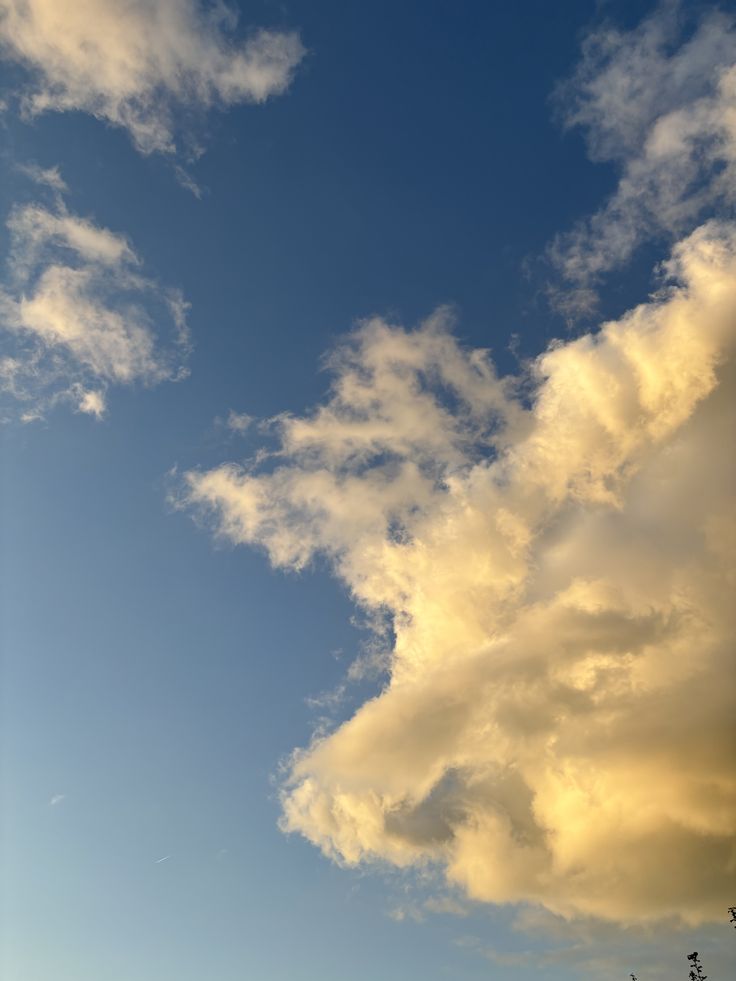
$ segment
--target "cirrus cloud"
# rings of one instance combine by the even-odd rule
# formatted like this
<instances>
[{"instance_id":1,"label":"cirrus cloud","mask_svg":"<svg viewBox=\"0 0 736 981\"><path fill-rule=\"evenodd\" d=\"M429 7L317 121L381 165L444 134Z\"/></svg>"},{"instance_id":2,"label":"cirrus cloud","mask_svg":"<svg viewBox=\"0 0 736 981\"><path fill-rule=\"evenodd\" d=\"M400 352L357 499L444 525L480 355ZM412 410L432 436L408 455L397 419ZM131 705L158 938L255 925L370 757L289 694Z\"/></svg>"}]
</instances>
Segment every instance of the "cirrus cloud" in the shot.
<instances>
[{"instance_id":1,"label":"cirrus cloud","mask_svg":"<svg viewBox=\"0 0 736 981\"><path fill-rule=\"evenodd\" d=\"M595 288L602 276L628 261L641 244L654 238L670 239L686 234L706 217L736 206L736 20L732 14L717 10L706 13L686 37L683 11L678 3L664 3L630 32L607 25L594 30L584 39L582 61L570 80L558 87L556 101L565 125L583 129L592 160L612 163L621 171L617 187L602 208L555 239L548 254L573 289L554 291L555 303L567 312L590 310L595 304Z\"/></svg>"}]
</instances>

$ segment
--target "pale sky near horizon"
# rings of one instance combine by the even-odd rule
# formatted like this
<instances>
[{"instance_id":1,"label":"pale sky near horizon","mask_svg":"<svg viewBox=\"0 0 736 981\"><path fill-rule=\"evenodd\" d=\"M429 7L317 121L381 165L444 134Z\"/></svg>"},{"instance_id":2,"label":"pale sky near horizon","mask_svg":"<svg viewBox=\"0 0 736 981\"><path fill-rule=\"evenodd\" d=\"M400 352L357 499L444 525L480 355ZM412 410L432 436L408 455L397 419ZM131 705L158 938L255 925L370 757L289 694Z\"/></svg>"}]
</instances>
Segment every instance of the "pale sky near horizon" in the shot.
<instances>
[{"instance_id":1,"label":"pale sky near horizon","mask_svg":"<svg viewBox=\"0 0 736 981\"><path fill-rule=\"evenodd\" d=\"M712 981L734 971L736 944L726 907L735 905L734 614L734 344L736 325L736 10L733 3L376 1L0 0L0 555L1 678L0 961L4 981L385 981L461 979L686 979L696 948Z\"/></svg>"}]
</instances>

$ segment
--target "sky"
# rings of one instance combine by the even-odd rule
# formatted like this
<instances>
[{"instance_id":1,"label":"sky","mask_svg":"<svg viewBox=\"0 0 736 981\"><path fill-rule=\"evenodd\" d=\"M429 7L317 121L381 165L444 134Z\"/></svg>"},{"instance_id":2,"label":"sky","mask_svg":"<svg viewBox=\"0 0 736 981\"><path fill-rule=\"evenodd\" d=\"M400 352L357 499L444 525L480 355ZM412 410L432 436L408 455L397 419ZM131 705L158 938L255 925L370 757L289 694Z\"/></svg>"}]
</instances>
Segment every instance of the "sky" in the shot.
<instances>
[{"instance_id":1,"label":"sky","mask_svg":"<svg viewBox=\"0 0 736 981\"><path fill-rule=\"evenodd\" d=\"M736 332L736 9L733 4L575 0L551 3L158 0L0 0L0 532L2 972L6 981L283 981L687 978L694 949L712 980L732 974L736 947L726 908L736 905L734 710L734 343Z\"/></svg>"}]
</instances>

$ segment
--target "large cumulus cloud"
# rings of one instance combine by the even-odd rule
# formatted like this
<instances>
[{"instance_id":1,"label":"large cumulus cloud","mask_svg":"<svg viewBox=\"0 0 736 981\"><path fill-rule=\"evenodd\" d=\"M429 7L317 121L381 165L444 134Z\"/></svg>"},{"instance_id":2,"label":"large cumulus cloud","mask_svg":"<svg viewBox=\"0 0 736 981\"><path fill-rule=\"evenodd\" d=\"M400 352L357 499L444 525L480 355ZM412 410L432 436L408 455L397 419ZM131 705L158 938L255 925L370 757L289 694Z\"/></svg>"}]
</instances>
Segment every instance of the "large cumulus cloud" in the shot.
<instances>
[{"instance_id":1,"label":"large cumulus cloud","mask_svg":"<svg viewBox=\"0 0 736 981\"><path fill-rule=\"evenodd\" d=\"M324 554L358 605L391 623L394 641L386 687L339 727L294 755L283 789L283 822L342 863L437 864L473 898L495 902L534 901L564 915L587 914L627 923L675 914L696 923L719 915L732 897L736 787L733 752L733 488L734 335L736 331L736 227L710 221L677 244L668 266L669 282L651 299L597 331L548 349L522 378L499 379L486 352L460 347L442 310L413 332L377 319L362 324L333 355L334 384L327 402L305 416L280 418L280 450L266 467L229 465L186 475L185 500L211 515L220 533L235 542L262 547L276 567L303 568L316 553Z\"/></svg>"}]
</instances>

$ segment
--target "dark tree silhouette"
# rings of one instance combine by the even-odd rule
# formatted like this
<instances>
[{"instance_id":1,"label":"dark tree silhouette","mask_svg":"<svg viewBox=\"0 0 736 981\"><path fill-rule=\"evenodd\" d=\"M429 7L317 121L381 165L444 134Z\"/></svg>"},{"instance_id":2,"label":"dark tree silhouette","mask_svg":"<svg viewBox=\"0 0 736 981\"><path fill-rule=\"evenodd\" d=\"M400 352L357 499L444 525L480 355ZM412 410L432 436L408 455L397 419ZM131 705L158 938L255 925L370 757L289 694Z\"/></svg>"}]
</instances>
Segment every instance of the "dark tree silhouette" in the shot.
<instances>
[{"instance_id":1,"label":"dark tree silhouette","mask_svg":"<svg viewBox=\"0 0 736 981\"><path fill-rule=\"evenodd\" d=\"M698 952L696 951L685 956L693 964L688 976L690 981L706 981L708 976L703 973L703 967L700 961ZM736 906L728 907L729 921L736 929ZM631 981L638 981L637 976L631 972L630 977Z\"/></svg>"},{"instance_id":2,"label":"dark tree silhouette","mask_svg":"<svg viewBox=\"0 0 736 981\"><path fill-rule=\"evenodd\" d=\"M704 981L708 977L703 972L703 968L697 951L687 955L687 959L692 962L693 966L689 974L690 981Z\"/></svg>"}]
</instances>

